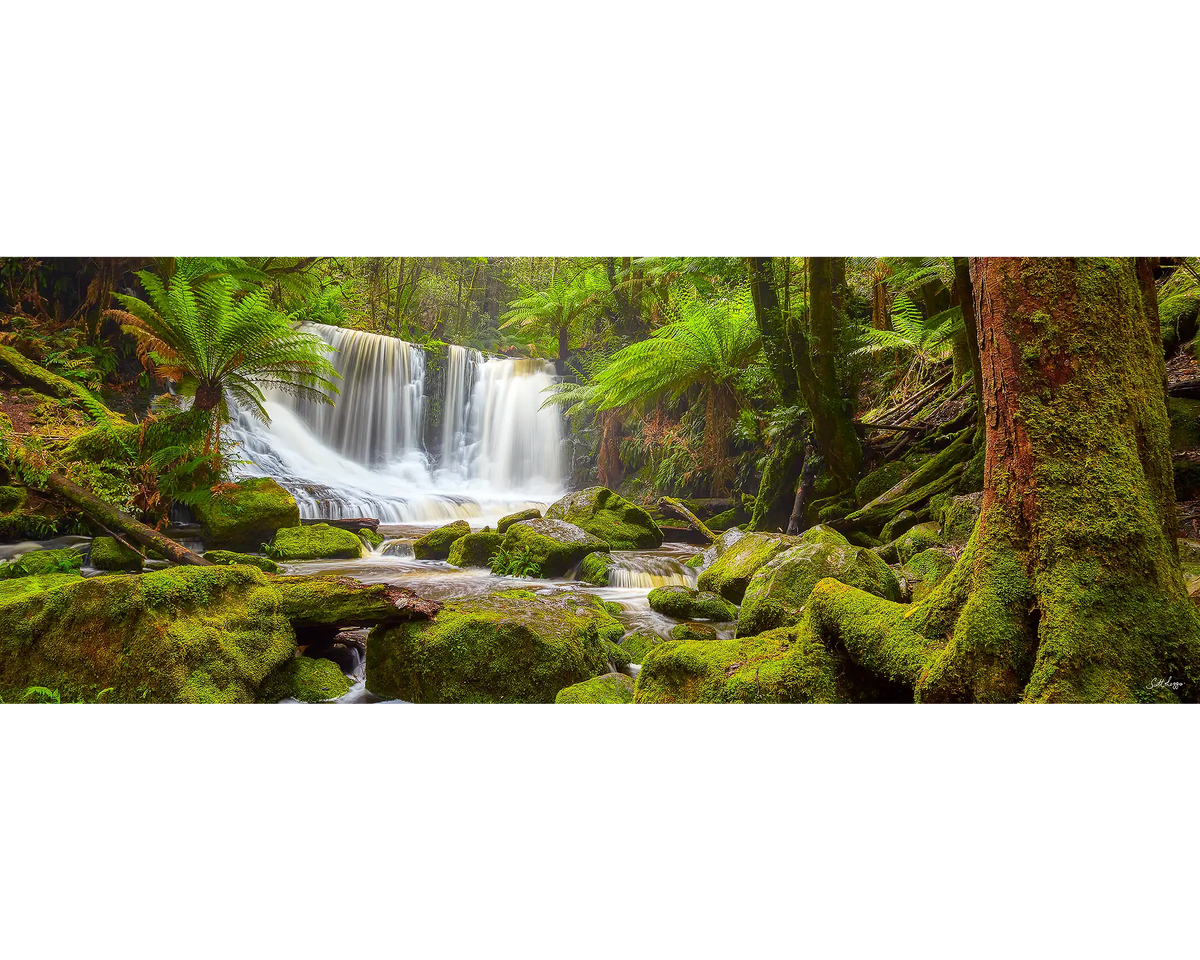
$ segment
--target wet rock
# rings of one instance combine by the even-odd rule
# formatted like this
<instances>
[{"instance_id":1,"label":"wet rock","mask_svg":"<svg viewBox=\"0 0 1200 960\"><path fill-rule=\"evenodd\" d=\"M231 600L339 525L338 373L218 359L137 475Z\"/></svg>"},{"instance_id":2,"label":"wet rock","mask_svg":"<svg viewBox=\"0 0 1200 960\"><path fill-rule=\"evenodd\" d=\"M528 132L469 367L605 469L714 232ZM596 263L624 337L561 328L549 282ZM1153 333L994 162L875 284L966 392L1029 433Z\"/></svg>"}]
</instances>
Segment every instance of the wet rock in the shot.
<instances>
[{"instance_id":1,"label":"wet rock","mask_svg":"<svg viewBox=\"0 0 1200 960\"><path fill-rule=\"evenodd\" d=\"M648 601L652 609L661 614L681 620L704 619L719 622L730 622L737 618L737 608L716 593L695 590L679 584L653 588L648 595Z\"/></svg>"},{"instance_id":2,"label":"wet rock","mask_svg":"<svg viewBox=\"0 0 1200 960\"><path fill-rule=\"evenodd\" d=\"M609 673L563 689L556 695L555 704L586 704L633 703L634 680L623 673Z\"/></svg>"},{"instance_id":3,"label":"wet rock","mask_svg":"<svg viewBox=\"0 0 1200 960\"><path fill-rule=\"evenodd\" d=\"M542 519L517 522L508 528L501 545L507 555L526 554L537 567L538 576L548 578L562 576L579 564L587 554L610 551L609 544L575 525L562 520Z\"/></svg>"},{"instance_id":4,"label":"wet rock","mask_svg":"<svg viewBox=\"0 0 1200 960\"><path fill-rule=\"evenodd\" d=\"M377 548L384 542L385 538L375 530L367 527L357 529L358 536L373 548Z\"/></svg>"},{"instance_id":5,"label":"wet rock","mask_svg":"<svg viewBox=\"0 0 1200 960\"><path fill-rule=\"evenodd\" d=\"M240 551L259 549L262 543L271 542L282 529L299 527L301 522L297 505L293 497L272 478L251 478L225 486L207 502L195 505L193 509L202 527L205 545L210 548Z\"/></svg>"},{"instance_id":6,"label":"wet rock","mask_svg":"<svg viewBox=\"0 0 1200 960\"><path fill-rule=\"evenodd\" d=\"M287 562L292 561L327 559L357 559L363 555L363 545L359 537L352 532L325 524L317 524L282 529L276 534L271 551L276 559Z\"/></svg>"},{"instance_id":7,"label":"wet rock","mask_svg":"<svg viewBox=\"0 0 1200 960\"><path fill-rule=\"evenodd\" d=\"M500 534L490 532L466 533L451 544L447 560L450 564L460 567L490 567L493 554L500 549L503 539Z\"/></svg>"},{"instance_id":8,"label":"wet rock","mask_svg":"<svg viewBox=\"0 0 1200 960\"><path fill-rule=\"evenodd\" d=\"M471 533L470 527L466 520L459 520L437 528L413 542L414 557L420 560L446 560L455 541Z\"/></svg>"},{"instance_id":9,"label":"wet rock","mask_svg":"<svg viewBox=\"0 0 1200 960\"><path fill-rule=\"evenodd\" d=\"M569 494L553 504L546 511L546 519L566 520L605 542L614 550L629 550L655 548L663 543L663 532L645 509L630 502L606 487L597 486Z\"/></svg>"},{"instance_id":10,"label":"wet rock","mask_svg":"<svg viewBox=\"0 0 1200 960\"><path fill-rule=\"evenodd\" d=\"M610 575L609 570L617 562L610 554L597 552L589 554L580 563L577 575L578 580L597 586L605 586L609 584Z\"/></svg>"},{"instance_id":11,"label":"wet rock","mask_svg":"<svg viewBox=\"0 0 1200 960\"><path fill-rule=\"evenodd\" d=\"M542 512L536 508L528 508L501 518L497 524L496 533L503 534L515 523L527 520L542 519Z\"/></svg>"}]
</instances>

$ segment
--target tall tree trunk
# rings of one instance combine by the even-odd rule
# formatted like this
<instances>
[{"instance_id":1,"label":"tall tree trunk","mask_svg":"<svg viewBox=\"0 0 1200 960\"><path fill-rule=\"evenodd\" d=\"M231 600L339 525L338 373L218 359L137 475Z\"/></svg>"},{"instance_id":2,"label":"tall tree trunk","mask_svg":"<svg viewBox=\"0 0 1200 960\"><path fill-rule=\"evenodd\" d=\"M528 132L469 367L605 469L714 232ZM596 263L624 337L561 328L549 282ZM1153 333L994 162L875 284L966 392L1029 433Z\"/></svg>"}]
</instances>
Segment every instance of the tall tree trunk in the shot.
<instances>
[{"instance_id":1,"label":"tall tree trunk","mask_svg":"<svg viewBox=\"0 0 1200 960\"><path fill-rule=\"evenodd\" d=\"M555 365L557 376L565 376L566 372L570 334L569 324L565 324L558 329L558 352Z\"/></svg>"},{"instance_id":2,"label":"tall tree trunk","mask_svg":"<svg viewBox=\"0 0 1200 960\"><path fill-rule=\"evenodd\" d=\"M842 490L848 488L859 472L862 462L862 448L853 419L852 405L842 397L837 367L839 321L844 315L845 277L845 258L826 258L810 257L811 366L815 381L809 404L813 414L813 434L816 445L823 454L831 473ZM800 389L805 390L803 375Z\"/></svg>"},{"instance_id":3,"label":"tall tree trunk","mask_svg":"<svg viewBox=\"0 0 1200 960\"><path fill-rule=\"evenodd\" d=\"M970 270L979 324L987 438L982 513L966 550L949 576L917 607L886 602L827 580L809 599L809 614L818 639L878 676L912 687L919 701L1138 701L1200 699L1200 619L1185 590L1176 547L1176 512L1164 388L1165 370L1151 295L1131 258L971 258Z\"/></svg>"},{"instance_id":4,"label":"tall tree trunk","mask_svg":"<svg viewBox=\"0 0 1200 960\"><path fill-rule=\"evenodd\" d=\"M979 343L979 337L972 284L970 275L968 258L962 257L953 257L955 273L952 291L952 302L961 308L966 336L966 340L973 380L973 391L978 411L983 411L983 379ZM980 422L982 428L983 422L981 417Z\"/></svg>"}]
</instances>

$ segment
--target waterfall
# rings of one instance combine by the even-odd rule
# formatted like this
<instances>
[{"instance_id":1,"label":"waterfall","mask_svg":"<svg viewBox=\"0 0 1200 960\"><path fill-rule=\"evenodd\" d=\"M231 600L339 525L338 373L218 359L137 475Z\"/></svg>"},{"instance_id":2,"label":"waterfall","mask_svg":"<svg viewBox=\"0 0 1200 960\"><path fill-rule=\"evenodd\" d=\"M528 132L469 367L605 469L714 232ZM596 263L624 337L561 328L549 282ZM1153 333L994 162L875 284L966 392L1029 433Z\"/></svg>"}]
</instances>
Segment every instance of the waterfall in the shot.
<instances>
[{"instance_id":1,"label":"waterfall","mask_svg":"<svg viewBox=\"0 0 1200 960\"><path fill-rule=\"evenodd\" d=\"M244 475L273 477L295 496L303 518L378 517L383 523L430 522L459 518L490 522L507 513L530 506L544 507L563 491L562 420L557 408L541 409L545 388L553 382L553 366L542 361L486 358L478 351L450 346L444 387L441 462L435 464L424 449L426 356L420 347L391 337L306 322L300 329L321 337L331 348L331 361L342 377L333 405L298 399L274 388L264 391L271 424L265 426L243 410L233 410L227 438L237 445L233 458L246 461L234 469Z\"/></svg>"},{"instance_id":2,"label":"waterfall","mask_svg":"<svg viewBox=\"0 0 1200 960\"><path fill-rule=\"evenodd\" d=\"M608 570L608 583L610 587L625 588L651 588L669 585L695 586L696 572L686 567L680 560L670 556L638 555L613 553L614 564Z\"/></svg>"}]
</instances>

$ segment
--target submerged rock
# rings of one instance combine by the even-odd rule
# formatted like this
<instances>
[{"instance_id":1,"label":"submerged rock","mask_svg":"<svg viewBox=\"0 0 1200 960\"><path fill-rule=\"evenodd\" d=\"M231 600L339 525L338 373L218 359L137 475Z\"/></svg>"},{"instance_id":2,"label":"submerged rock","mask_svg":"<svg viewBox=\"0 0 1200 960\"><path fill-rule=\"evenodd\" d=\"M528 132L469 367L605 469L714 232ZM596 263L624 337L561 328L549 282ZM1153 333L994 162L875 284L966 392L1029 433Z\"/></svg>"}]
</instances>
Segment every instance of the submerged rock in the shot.
<instances>
[{"instance_id":1,"label":"submerged rock","mask_svg":"<svg viewBox=\"0 0 1200 960\"><path fill-rule=\"evenodd\" d=\"M606 487L597 486L569 494L553 504L546 510L546 519L566 520L605 542L614 550L629 550L655 548L662 545L664 539L662 530L645 509L630 502Z\"/></svg>"},{"instance_id":2,"label":"submerged rock","mask_svg":"<svg viewBox=\"0 0 1200 960\"><path fill-rule=\"evenodd\" d=\"M300 527L299 511L294 498L272 478L253 478L226 485L206 503L199 503L193 508L204 531L204 540L207 547L232 550L253 550L272 540L281 529Z\"/></svg>"},{"instance_id":3,"label":"submerged rock","mask_svg":"<svg viewBox=\"0 0 1200 960\"><path fill-rule=\"evenodd\" d=\"M260 695L264 702L276 702L291 697L303 702L321 702L336 699L347 694L350 688L349 681L338 665L327 659L306 657L296 657L288 660L273 672L266 682Z\"/></svg>"},{"instance_id":4,"label":"submerged rock","mask_svg":"<svg viewBox=\"0 0 1200 960\"><path fill-rule=\"evenodd\" d=\"M96 537L91 541L89 559L91 566L101 570L112 571L139 571L143 568L144 562L142 555L111 537Z\"/></svg>"},{"instance_id":5,"label":"submerged rock","mask_svg":"<svg viewBox=\"0 0 1200 960\"><path fill-rule=\"evenodd\" d=\"M853 546L844 540L839 545L829 537L820 541L803 543L777 555L755 574L746 590L737 621L737 636L746 637L799 623L804 606L817 583L828 576L891 601L900 600L900 584L895 574L879 556L867 549Z\"/></svg>"},{"instance_id":6,"label":"submerged rock","mask_svg":"<svg viewBox=\"0 0 1200 960\"><path fill-rule=\"evenodd\" d=\"M218 550L210 550L203 554L204 558L217 565L224 565L243 564L253 566L268 573L277 573L279 569L278 563L267 557L253 555L230 551Z\"/></svg>"},{"instance_id":7,"label":"submerged rock","mask_svg":"<svg viewBox=\"0 0 1200 960\"><path fill-rule=\"evenodd\" d=\"M580 527L562 520L543 519L517 522L507 529L502 544L503 551L510 556L520 554L526 555L537 567L537 576L548 578L562 576L581 562L589 554L610 551L608 543L590 534Z\"/></svg>"},{"instance_id":8,"label":"submerged rock","mask_svg":"<svg viewBox=\"0 0 1200 960\"><path fill-rule=\"evenodd\" d=\"M754 636L725 641L671 642L656 645L643 661L635 687L635 703L726 702L730 703L765 702L820 703L844 701L836 682L836 665L832 655L819 644L805 638L799 627L787 627Z\"/></svg>"},{"instance_id":9,"label":"submerged rock","mask_svg":"<svg viewBox=\"0 0 1200 960\"><path fill-rule=\"evenodd\" d=\"M501 518L497 524L496 533L503 534L515 523L527 520L542 519L542 512L536 508L528 508Z\"/></svg>"},{"instance_id":10,"label":"submerged rock","mask_svg":"<svg viewBox=\"0 0 1200 960\"><path fill-rule=\"evenodd\" d=\"M316 524L282 529L276 534L271 551L276 558L283 561L294 561L328 559L357 559L363 555L363 545L359 537L352 532L325 524Z\"/></svg>"},{"instance_id":11,"label":"submerged rock","mask_svg":"<svg viewBox=\"0 0 1200 960\"><path fill-rule=\"evenodd\" d=\"M623 673L609 673L563 689L556 695L555 704L596 704L633 703L634 680Z\"/></svg>"},{"instance_id":12,"label":"submerged rock","mask_svg":"<svg viewBox=\"0 0 1200 960\"><path fill-rule=\"evenodd\" d=\"M739 605L751 580L757 572L778 554L801 542L799 538L780 534L752 533L734 539L700 575L697 581L697 587L702 590L718 593L726 599ZM727 531L722 540L733 531Z\"/></svg>"},{"instance_id":13,"label":"submerged rock","mask_svg":"<svg viewBox=\"0 0 1200 960\"><path fill-rule=\"evenodd\" d=\"M490 567L493 554L500 549L503 538L500 534L491 532L467 533L451 543L447 560L452 565L462 567Z\"/></svg>"},{"instance_id":14,"label":"submerged rock","mask_svg":"<svg viewBox=\"0 0 1200 960\"><path fill-rule=\"evenodd\" d=\"M446 560L455 541L471 533L470 527L466 520L459 520L435 529L413 542L413 550L415 558L421 560Z\"/></svg>"},{"instance_id":15,"label":"submerged rock","mask_svg":"<svg viewBox=\"0 0 1200 960\"><path fill-rule=\"evenodd\" d=\"M715 593L695 590L681 585L669 585L652 589L647 598L652 609L666 616L682 620L704 619L719 622L733 621L738 616L736 607Z\"/></svg>"},{"instance_id":16,"label":"submerged rock","mask_svg":"<svg viewBox=\"0 0 1200 960\"><path fill-rule=\"evenodd\" d=\"M543 598L522 590L448 601L431 620L380 627L372 632L367 646L366 687L377 696L420 702L553 702L559 691L609 671L605 639L624 631L597 598L570 592Z\"/></svg>"}]
</instances>

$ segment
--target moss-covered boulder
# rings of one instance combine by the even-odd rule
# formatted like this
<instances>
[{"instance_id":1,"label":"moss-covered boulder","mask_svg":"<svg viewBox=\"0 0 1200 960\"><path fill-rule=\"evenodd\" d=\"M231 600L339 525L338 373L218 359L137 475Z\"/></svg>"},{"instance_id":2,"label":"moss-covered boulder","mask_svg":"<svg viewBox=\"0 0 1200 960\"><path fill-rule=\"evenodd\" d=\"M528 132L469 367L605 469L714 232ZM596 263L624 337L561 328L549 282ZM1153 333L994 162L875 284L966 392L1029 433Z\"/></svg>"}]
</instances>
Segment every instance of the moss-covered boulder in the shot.
<instances>
[{"instance_id":1,"label":"moss-covered boulder","mask_svg":"<svg viewBox=\"0 0 1200 960\"><path fill-rule=\"evenodd\" d=\"M241 564L253 566L268 573L278 573L279 567L275 561L267 557L230 551L218 550L210 550L203 554L204 558L217 565L226 565Z\"/></svg>"},{"instance_id":2,"label":"moss-covered boulder","mask_svg":"<svg viewBox=\"0 0 1200 960\"><path fill-rule=\"evenodd\" d=\"M670 639L678 641L707 641L716 640L718 635L715 629L707 624L686 622L674 625L669 632Z\"/></svg>"},{"instance_id":3,"label":"moss-covered boulder","mask_svg":"<svg viewBox=\"0 0 1200 960\"><path fill-rule=\"evenodd\" d=\"M536 508L527 508L501 518L497 524L496 533L503 534L515 523L530 520L542 519L542 511Z\"/></svg>"},{"instance_id":4,"label":"moss-covered boulder","mask_svg":"<svg viewBox=\"0 0 1200 960\"><path fill-rule=\"evenodd\" d=\"M252 478L225 485L207 502L197 504L193 509L202 527L206 547L239 551L258 549L262 543L270 542L281 529L299 527L300 519L298 507L292 495L271 478Z\"/></svg>"},{"instance_id":5,"label":"moss-covered boulder","mask_svg":"<svg viewBox=\"0 0 1200 960\"><path fill-rule=\"evenodd\" d=\"M763 533L752 533L733 540L713 562L703 570L697 581L697 587L701 590L713 592L736 604L740 604L751 580L757 572L776 556L799 543L799 538L784 535Z\"/></svg>"},{"instance_id":6,"label":"moss-covered boulder","mask_svg":"<svg viewBox=\"0 0 1200 960\"><path fill-rule=\"evenodd\" d=\"M502 542L502 549L506 554L527 556L536 567L538 576L545 578L562 576L575 567L590 553L610 551L609 544L572 523L555 519L542 519L517 522L509 527Z\"/></svg>"},{"instance_id":7,"label":"moss-covered boulder","mask_svg":"<svg viewBox=\"0 0 1200 960\"><path fill-rule=\"evenodd\" d=\"M374 530L364 527L357 531L358 536L373 548L377 548L384 542L385 537Z\"/></svg>"},{"instance_id":8,"label":"moss-covered boulder","mask_svg":"<svg viewBox=\"0 0 1200 960\"><path fill-rule=\"evenodd\" d=\"M368 641L366 671L367 688L375 695L417 702L553 702L558 691L609 671L609 663L604 641L619 624L593 599L573 592L538 598L525 591L511 591L505 596L495 594L448 601L432 619L376 628Z\"/></svg>"},{"instance_id":9,"label":"moss-covered boulder","mask_svg":"<svg viewBox=\"0 0 1200 960\"><path fill-rule=\"evenodd\" d=\"M938 532L937 524L930 522L926 522L913 527L905 534L894 542L896 561L902 564L907 563L911 557L929 548L942 545L943 541Z\"/></svg>"},{"instance_id":10,"label":"moss-covered boulder","mask_svg":"<svg viewBox=\"0 0 1200 960\"><path fill-rule=\"evenodd\" d=\"M563 689L556 695L555 704L599 704L634 703L634 682L632 678L622 673L609 673Z\"/></svg>"},{"instance_id":11,"label":"moss-covered boulder","mask_svg":"<svg viewBox=\"0 0 1200 960\"><path fill-rule=\"evenodd\" d=\"M272 543L270 551L275 559L286 562L327 559L357 559L363 556L363 543L353 532L322 523L318 524L292 527L279 530Z\"/></svg>"},{"instance_id":12,"label":"moss-covered boulder","mask_svg":"<svg viewBox=\"0 0 1200 960\"><path fill-rule=\"evenodd\" d=\"M664 538L661 529L646 510L630 502L606 487L597 486L569 494L553 504L546 510L546 519L567 520L608 544L612 550L646 549L661 546Z\"/></svg>"},{"instance_id":13,"label":"moss-covered boulder","mask_svg":"<svg viewBox=\"0 0 1200 960\"><path fill-rule=\"evenodd\" d=\"M0 563L0 578L11 578L61 573L71 573L77 571L82 566L83 558L79 552L71 549L58 549L56 550L34 550L6 563Z\"/></svg>"},{"instance_id":14,"label":"moss-covered boulder","mask_svg":"<svg viewBox=\"0 0 1200 960\"><path fill-rule=\"evenodd\" d=\"M844 546L849 544L847 537L831 527L823 524L818 524L804 531L799 537L800 542L806 544L824 544L832 546Z\"/></svg>"},{"instance_id":15,"label":"moss-covered boulder","mask_svg":"<svg viewBox=\"0 0 1200 960\"><path fill-rule=\"evenodd\" d=\"M144 565L143 557L138 552L110 537L96 537L91 542L89 552L89 561L91 566L101 570L112 571L140 571Z\"/></svg>"},{"instance_id":16,"label":"moss-covered boulder","mask_svg":"<svg viewBox=\"0 0 1200 960\"><path fill-rule=\"evenodd\" d=\"M260 699L266 702L276 702L291 697L303 702L324 702L344 696L349 692L350 684L340 668L330 660L311 657L296 657L286 661L271 674L260 693Z\"/></svg>"},{"instance_id":17,"label":"moss-covered boulder","mask_svg":"<svg viewBox=\"0 0 1200 960\"><path fill-rule=\"evenodd\" d=\"M937 584L946 577L955 565L955 558L945 551L937 548L931 548L913 555L902 568L902 575L908 583L912 603L919 603L929 595Z\"/></svg>"},{"instance_id":18,"label":"moss-covered boulder","mask_svg":"<svg viewBox=\"0 0 1200 960\"><path fill-rule=\"evenodd\" d=\"M454 542L471 532L468 522L464 520L458 520L435 529L413 542L413 548L415 559L426 560L446 560L450 554L450 549Z\"/></svg>"},{"instance_id":19,"label":"moss-covered boulder","mask_svg":"<svg viewBox=\"0 0 1200 960\"><path fill-rule=\"evenodd\" d=\"M799 544L774 557L756 573L748 586L739 612L736 631L740 638L799 623L809 595L820 580L830 577L889 600L899 601L901 593L897 576L882 559L868 549L842 544L819 542Z\"/></svg>"},{"instance_id":20,"label":"moss-covered boulder","mask_svg":"<svg viewBox=\"0 0 1200 960\"><path fill-rule=\"evenodd\" d=\"M294 633L280 609L282 596L264 573L249 566L177 567L136 576L101 576L85 579L69 573L10 581L25 589L0 590L0 696L12 700L31 684L58 690L64 700L92 701L101 690L110 689L106 702L252 702L258 700L263 683L295 650Z\"/></svg>"},{"instance_id":21,"label":"moss-covered boulder","mask_svg":"<svg viewBox=\"0 0 1200 960\"><path fill-rule=\"evenodd\" d=\"M982 492L961 496L949 497L940 511L939 535L945 543L964 544L970 539L981 511Z\"/></svg>"},{"instance_id":22,"label":"moss-covered boulder","mask_svg":"<svg viewBox=\"0 0 1200 960\"><path fill-rule=\"evenodd\" d=\"M278 576L272 581L281 594L280 611L291 623L303 642L306 636L317 634L332 637L340 628L374 626L399 620L426 619L436 613L440 607L439 602L421 597L408 588L386 583L365 584L352 577L328 574L315 576L303 575Z\"/></svg>"},{"instance_id":23,"label":"moss-covered boulder","mask_svg":"<svg viewBox=\"0 0 1200 960\"><path fill-rule=\"evenodd\" d=\"M478 533L469 533L456 539L450 546L447 561L452 565L462 567L490 567L493 554L500 549L503 539L500 534L491 532L480 532Z\"/></svg>"},{"instance_id":24,"label":"moss-covered boulder","mask_svg":"<svg viewBox=\"0 0 1200 960\"><path fill-rule=\"evenodd\" d=\"M635 703L680 703L697 702L730 703L765 702L824 703L845 701L837 686L837 666L832 655L817 642L807 639L799 627L789 627L741 639L692 642L672 641L655 646L644 660L635 685Z\"/></svg>"},{"instance_id":25,"label":"moss-covered boulder","mask_svg":"<svg viewBox=\"0 0 1200 960\"><path fill-rule=\"evenodd\" d=\"M882 544L891 543L914 526L929 518L925 511L901 510L883 526L879 538Z\"/></svg>"},{"instance_id":26,"label":"moss-covered boulder","mask_svg":"<svg viewBox=\"0 0 1200 960\"><path fill-rule=\"evenodd\" d=\"M609 585L610 569L617 561L608 553L597 552L589 554L581 561L577 573L577 577L580 581L599 586Z\"/></svg>"},{"instance_id":27,"label":"moss-covered boulder","mask_svg":"<svg viewBox=\"0 0 1200 960\"><path fill-rule=\"evenodd\" d=\"M855 487L855 498L858 506L863 507L898 484L911 473L911 468L902 461L893 461L886 463L864 476Z\"/></svg>"},{"instance_id":28,"label":"moss-covered boulder","mask_svg":"<svg viewBox=\"0 0 1200 960\"><path fill-rule=\"evenodd\" d=\"M730 622L737 618L737 608L716 593L695 590L681 585L670 585L654 588L649 592L648 601L652 609L661 614L681 620L703 619L719 622Z\"/></svg>"},{"instance_id":29,"label":"moss-covered boulder","mask_svg":"<svg viewBox=\"0 0 1200 960\"><path fill-rule=\"evenodd\" d=\"M620 646L625 650L629 663L643 664L645 658L654 647L668 640L650 630L641 629L633 632L621 641Z\"/></svg>"}]
</instances>

